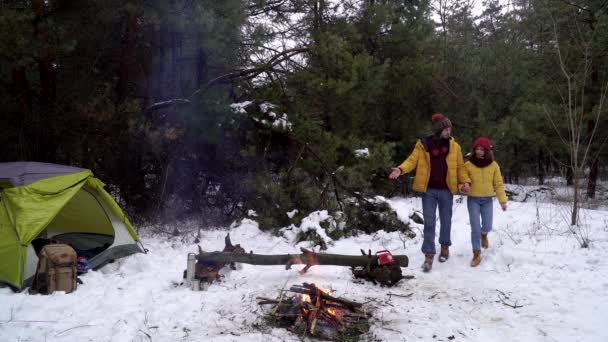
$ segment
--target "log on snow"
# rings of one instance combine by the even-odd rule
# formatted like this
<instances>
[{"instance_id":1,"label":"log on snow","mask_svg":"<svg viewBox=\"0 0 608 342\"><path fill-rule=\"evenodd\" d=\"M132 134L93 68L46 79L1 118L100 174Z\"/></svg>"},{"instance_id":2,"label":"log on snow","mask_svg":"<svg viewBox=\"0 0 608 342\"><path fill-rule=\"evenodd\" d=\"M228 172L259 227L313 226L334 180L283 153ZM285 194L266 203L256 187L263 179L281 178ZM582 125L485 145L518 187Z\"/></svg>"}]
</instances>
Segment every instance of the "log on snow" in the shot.
<instances>
[{"instance_id":1,"label":"log on snow","mask_svg":"<svg viewBox=\"0 0 608 342\"><path fill-rule=\"evenodd\" d=\"M358 267L367 267L378 263L376 255L363 255L359 256L351 255L327 254L321 254L310 251L301 247L303 254L290 254L268 255L248 253L212 252L203 252L199 245L199 253L196 257L199 262L208 264L229 263L235 262L256 265L285 265L288 270L292 264L306 264L305 270L314 265L328 265ZM408 257L405 255L394 255L395 261L400 267L408 267Z\"/></svg>"}]
</instances>

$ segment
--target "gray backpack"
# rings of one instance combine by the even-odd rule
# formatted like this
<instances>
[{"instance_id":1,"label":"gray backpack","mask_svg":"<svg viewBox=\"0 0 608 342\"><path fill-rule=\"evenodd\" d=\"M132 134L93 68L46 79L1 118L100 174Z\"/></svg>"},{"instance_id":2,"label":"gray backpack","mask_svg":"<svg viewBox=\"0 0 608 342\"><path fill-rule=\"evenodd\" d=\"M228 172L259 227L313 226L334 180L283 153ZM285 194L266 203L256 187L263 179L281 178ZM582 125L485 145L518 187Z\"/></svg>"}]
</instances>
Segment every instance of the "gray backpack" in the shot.
<instances>
[{"instance_id":1,"label":"gray backpack","mask_svg":"<svg viewBox=\"0 0 608 342\"><path fill-rule=\"evenodd\" d=\"M77 255L74 249L68 245L64 244L48 244L42 248L39 254L39 259L36 272L33 283L31 288L33 293L50 294L56 291L64 291L68 293L75 291L77 286Z\"/></svg>"}]
</instances>

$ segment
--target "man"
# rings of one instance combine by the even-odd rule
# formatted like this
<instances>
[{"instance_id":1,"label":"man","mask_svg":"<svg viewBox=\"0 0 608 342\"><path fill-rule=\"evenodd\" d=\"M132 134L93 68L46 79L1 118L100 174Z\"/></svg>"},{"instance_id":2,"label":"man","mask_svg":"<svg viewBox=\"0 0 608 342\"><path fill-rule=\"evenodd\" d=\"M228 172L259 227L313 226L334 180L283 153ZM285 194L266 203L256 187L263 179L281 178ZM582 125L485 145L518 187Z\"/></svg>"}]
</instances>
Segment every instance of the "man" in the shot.
<instances>
[{"instance_id":1,"label":"man","mask_svg":"<svg viewBox=\"0 0 608 342\"><path fill-rule=\"evenodd\" d=\"M389 178L396 179L401 175L412 171L416 168L413 190L422 193L422 199L424 223L424 231L423 242L421 250L425 255L425 260L422 266L424 272L429 272L432 267L434 256L436 254L435 241L436 211L439 207L440 230L439 241L441 245L441 251L438 260L444 263L449 257L453 196L458 190L459 184L463 184L461 190L466 195L470 190L470 180L464 168L464 163L460 145L454 139L451 135L452 124L449 119L442 114L438 113L432 116L432 125L433 135L422 138L417 141L413 151L405 161L390 173Z\"/></svg>"}]
</instances>

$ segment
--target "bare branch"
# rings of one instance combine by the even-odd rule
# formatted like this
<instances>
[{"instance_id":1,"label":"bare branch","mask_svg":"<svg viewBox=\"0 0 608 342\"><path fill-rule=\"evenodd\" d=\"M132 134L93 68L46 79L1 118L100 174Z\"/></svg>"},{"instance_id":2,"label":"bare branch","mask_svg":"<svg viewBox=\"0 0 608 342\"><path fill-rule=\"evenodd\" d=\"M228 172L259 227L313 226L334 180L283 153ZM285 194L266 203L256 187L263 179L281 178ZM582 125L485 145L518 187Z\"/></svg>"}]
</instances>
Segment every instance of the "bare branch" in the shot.
<instances>
[{"instance_id":1,"label":"bare branch","mask_svg":"<svg viewBox=\"0 0 608 342\"><path fill-rule=\"evenodd\" d=\"M270 58L267 62L262 65L247 69L240 70L229 73L215 78L211 80L206 84L209 86L221 81L228 79L244 78L245 80L253 78L262 73L273 69L276 65L288 60L295 55L309 51L309 48L305 47L300 48L295 48L286 50Z\"/></svg>"},{"instance_id":2,"label":"bare branch","mask_svg":"<svg viewBox=\"0 0 608 342\"><path fill-rule=\"evenodd\" d=\"M580 5L580 4L572 2L572 1L565 0L561 0L562 3L575 7L583 11L585 11L591 13L591 10Z\"/></svg>"},{"instance_id":3,"label":"bare branch","mask_svg":"<svg viewBox=\"0 0 608 342\"><path fill-rule=\"evenodd\" d=\"M547 106L543 106L545 113L555 131L562 142L565 145L569 148L570 148L570 143L563 138L560 131L556 125L550 113L546 107Z\"/></svg>"},{"instance_id":4,"label":"bare branch","mask_svg":"<svg viewBox=\"0 0 608 342\"><path fill-rule=\"evenodd\" d=\"M150 106L144 110L143 115L147 115L156 110L177 105L185 105L190 104L190 100L188 99L173 99L169 100L155 103Z\"/></svg>"},{"instance_id":5,"label":"bare branch","mask_svg":"<svg viewBox=\"0 0 608 342\"><path fill-rule=\"evenodd\" d=\"M552 12L550 12L550 16L552 21L555 40L556 40L556 48L558 56L560 69L565 77L567 82L568 94L568 98L566 112L569 124L569 131L571 146L571 159L574 163L576 155L577 147L574 142L575 142L575 122L573 110L572 87L572 79L573 75L567 70L565 62L562 55L557 28L557 24Z\"/></svg>"}]
</instances>

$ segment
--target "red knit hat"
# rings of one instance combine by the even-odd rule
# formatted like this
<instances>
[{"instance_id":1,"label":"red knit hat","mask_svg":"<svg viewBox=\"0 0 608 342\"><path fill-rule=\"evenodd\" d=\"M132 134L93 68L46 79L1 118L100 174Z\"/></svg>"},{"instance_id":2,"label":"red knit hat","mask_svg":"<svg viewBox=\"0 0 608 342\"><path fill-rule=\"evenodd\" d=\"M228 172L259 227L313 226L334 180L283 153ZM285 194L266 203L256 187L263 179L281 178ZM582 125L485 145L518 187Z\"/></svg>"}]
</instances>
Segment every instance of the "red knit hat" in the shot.
<instances>
[{"instance_id":1,"label":"red knit hat","mask_svg":"<svg viewBox=\"0 0 608 342\"><path fill-rule=\"evenodd\" d=\"M438 133L440 133L444 129L448 127L452 127L451 121L441 113L435 113L437 114L433 114L431 119L432 121L432 128L433 132Z\"/></svg>"},{"instance_id":2,"label":"red knit hat","mask_svg":"<svg viewBox=\"0 0 608 342\"><path fill-rule=\"evenodd\" d=\"M489 138L483 137L478 137L474 142L473 146L473 150L474 150L478 147L483 147L485 151L491 151L493 150L493 146L491 141Z\"/></svg>"}]
</instances>

